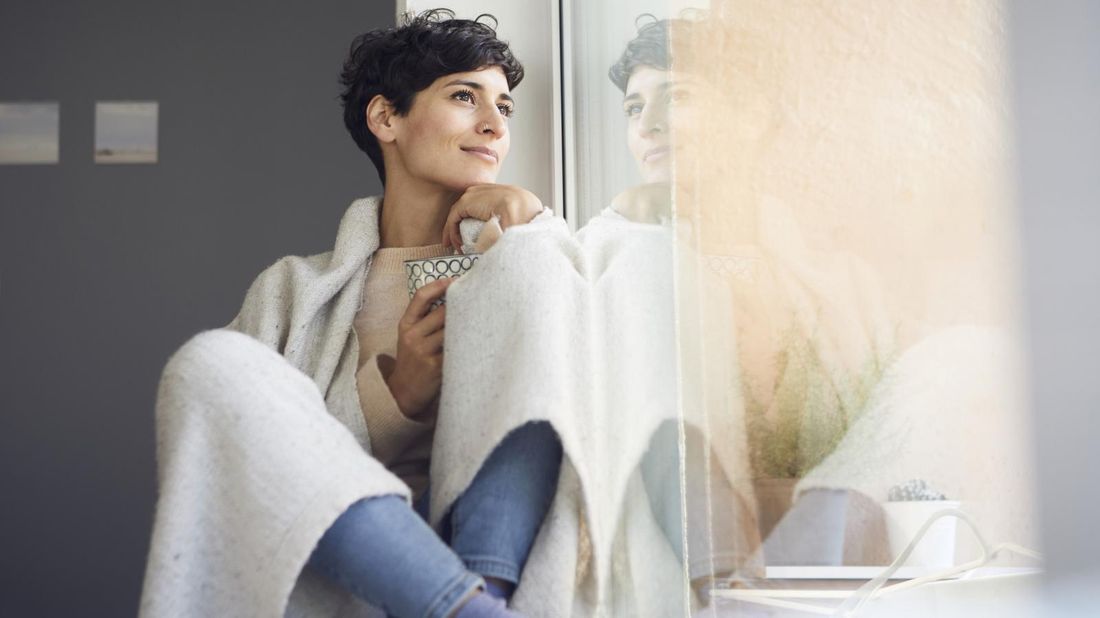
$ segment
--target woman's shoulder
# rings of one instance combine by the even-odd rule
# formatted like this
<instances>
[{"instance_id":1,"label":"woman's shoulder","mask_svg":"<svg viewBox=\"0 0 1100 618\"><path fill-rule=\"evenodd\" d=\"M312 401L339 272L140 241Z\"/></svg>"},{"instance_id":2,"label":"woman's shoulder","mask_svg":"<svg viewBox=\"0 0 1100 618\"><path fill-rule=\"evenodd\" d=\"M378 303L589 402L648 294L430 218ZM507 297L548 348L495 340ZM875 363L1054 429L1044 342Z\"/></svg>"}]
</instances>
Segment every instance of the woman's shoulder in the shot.
<instances>
[{"instance_id":1,"label":"woman's shoulder","mask_svg":"<svg viewBox=\"0 0 1100 618\"><path fill-rule=\"evenodd\" d=\"M248 287L240 312L231 324L242 325L250 321L248 316L263 315L284 315L288 306L302 303L325 302L336 297L349 282L354 281L365 265L367 259L378 245L377 220L380 198L375 196L354 200L342 217L333 248L329 250L308 255L292 254L281 257L261 271Z\"/></svg>"}]
</instances>

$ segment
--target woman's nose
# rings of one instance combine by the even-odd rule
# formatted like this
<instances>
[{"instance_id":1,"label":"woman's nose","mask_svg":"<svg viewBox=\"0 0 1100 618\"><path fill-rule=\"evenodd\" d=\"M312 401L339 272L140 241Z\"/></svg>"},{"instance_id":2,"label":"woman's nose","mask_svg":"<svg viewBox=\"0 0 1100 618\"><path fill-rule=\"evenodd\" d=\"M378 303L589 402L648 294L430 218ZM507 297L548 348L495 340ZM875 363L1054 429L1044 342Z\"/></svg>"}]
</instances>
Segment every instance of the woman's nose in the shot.
<instances>
[{"instance_id":1,"label":"woman's nose","mask_svg":"<svg viewBox=\"0 0 1100 618\"><path fill-rule=\"evenodd\" d=\"M490 133L500 137L507 129L507 125L506 120L499 110L494 106L491 110L484 114L481 122L479 125L479 132L484 133Z\"/></svg>"},{"instance_id":2,"label":"woman's nose","mask_svg":"<svg viewBox=\"0 0 1100 618\"><path fill-rule=\"evenodd\" d=\"M642 114L639 125L639 129L644 136L655 132L663 132L667 131L668 116L668 107L658 101L643 107Z\"/></svg>"}]
</instances>

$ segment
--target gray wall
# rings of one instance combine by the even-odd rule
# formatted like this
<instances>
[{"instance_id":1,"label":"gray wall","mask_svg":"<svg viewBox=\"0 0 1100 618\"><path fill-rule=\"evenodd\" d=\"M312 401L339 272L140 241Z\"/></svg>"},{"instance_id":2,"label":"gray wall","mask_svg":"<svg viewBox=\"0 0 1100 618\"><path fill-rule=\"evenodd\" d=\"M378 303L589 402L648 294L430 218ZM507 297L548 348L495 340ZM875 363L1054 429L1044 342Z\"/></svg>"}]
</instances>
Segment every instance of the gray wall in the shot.
<instances>
[{"instance_id":1,"label":"gray wall","mask_svg":"<svg viewBox=\"0 0 1100 618\"><path fill-rule=\"evenodd\" d=\"M154 400L159 373L169 355L194 333L226 324L234 315L253 276L281 255L314 253L330 249L340 216L353 198L380 191L375 171L343 130L336 79L350 40L357 32L393 24L394 3L340 0L306 3L111 0L92 3L5 0L0 6L0 101L60 101L61 113L60 165L0 166L0 583L0 616L123 616L136 614L155 502ZM98 166L92 163L95 100L155 100L160 102L159 164Z\"/></svg>"},{"instance_id":2,"label":"gray wall","mask_svg":"<svg viewBox=\"0 0 1100 618\"><path fill-rule=\"evenodd\" d=\"M1036 440L1044 550L1051 576L1056 580L1089 572L1100 573L1100 536L1095 528L1100 520L1100 366L1097 355L1100 350L1100 3L1069 0L1041 2L1013 1L1012 53L1017 125L1019 196L1025 268L1027 325L1029 333L1033 419ZM1095 595L1095 574L1089 584Z\"/></svg>"}]
</instances>

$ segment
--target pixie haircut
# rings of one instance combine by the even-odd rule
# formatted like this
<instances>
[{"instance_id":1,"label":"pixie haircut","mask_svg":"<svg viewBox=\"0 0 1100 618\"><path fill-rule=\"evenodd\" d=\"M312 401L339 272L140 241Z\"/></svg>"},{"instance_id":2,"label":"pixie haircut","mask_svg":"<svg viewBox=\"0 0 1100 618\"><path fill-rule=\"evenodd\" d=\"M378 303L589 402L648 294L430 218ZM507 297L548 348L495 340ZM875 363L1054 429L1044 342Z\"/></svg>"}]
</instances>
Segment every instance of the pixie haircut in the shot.
<instances>
[{"instance_id":1,"label":"pixie haircut","mask_svg":"<svg viewBox=\"0 0 1100 618\"><path fill-rule=\"evenodd\" d=\"M510 90L515 88L523 78L524 70L506 43L497 38L495 29L497 22L493 16L483 14L473 20L455 19L452 10L435 9L413 16L408 13L397 27L373 30L357 36L352 43L340 77L340 82L344 89L340 96L343 105L345 126L360 149L366 153L375 166L384 185L386 181L381 147L366 123L365 108L376 95L383 95L393 106L396 114L405 116L411 108L416 95L442 76L496 66L502 69ZM492 26L482 22L482 17L493 21Z\"/></svg>"},{"instance_id":2,"label":"pixie haircut","mask_svg":"<svg viewBox=\"0 0 1100 618\"><path fill-rule=\"evenodd\" d=\"M608 75L613 84L625 94L630 75L640 66L646 66L665 71L672 69L671 37L675 36L679 40L688 41L701 34L706 24L705 12L699 11L685 12L695 18L658 19L650 14L640 15L635 22L637 30L636 36L629 42L617 62L609 68Z\"/></svg>"},{"instance_id":3,"label":"pixie haircut","mask_svg":"<svg viewBox=\"0 0 1100 618\"><path fill-rule=\"evenodd\" d=\"M667 71L671 66L669 49L670 19L658 20L653 15L645 14L636 19L636 24L647 18L654 20L637 26L637 34L627 45L617 62L609 70L608 75L613 84L625 93L630 76L640 66L648 66Z\"/></svg>"}]
</instances>

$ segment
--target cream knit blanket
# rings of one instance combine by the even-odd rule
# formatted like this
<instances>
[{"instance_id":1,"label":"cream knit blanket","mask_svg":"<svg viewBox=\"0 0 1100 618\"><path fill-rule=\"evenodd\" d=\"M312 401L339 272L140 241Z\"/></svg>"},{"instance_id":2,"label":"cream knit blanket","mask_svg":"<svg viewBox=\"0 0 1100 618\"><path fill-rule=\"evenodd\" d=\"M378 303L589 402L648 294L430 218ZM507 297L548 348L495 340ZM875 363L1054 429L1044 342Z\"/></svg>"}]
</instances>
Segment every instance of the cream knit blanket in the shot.
<instances>
[{"instance_id":1,"label":"cream knit blanket","mask_svg":"<svg viewBox=\"0 0 1100 618\"><path fill-rule=\"evenodd\" d=\"M573 237L563 221L544 213L527 225L511 228L465 277L449 288L444 381L432 463L432 524L436 524L504 435L530 420L549 419L561 437L565 452L557 495L539 533L512 604L529 615L682 614L687 602L684 571L649 509L637 465L659 423L677 417L670 230L615 219L593 224ZM199 333L170 359L161 377L156 411L159 496L141 606L142 616L363 616L378 612L303 568L316 542L341 512L358 499L386 494L408 495L408 488L372 458L354 379L358 349L352 322L361 305L366 269L378 244L378 197L354 202L342 219L333 251L309 257L287 256L264 271L250 287L239 315L224 329Z\"/></svg>"},{"instance_id":2,"label":"cream knit blanket","mask_svg":"<svg viewBox=\"0 0 1100 618\"><path fill-rule=\"evenodd\" d=\"M534 547L512 605L528 614L549 616L592 615L598 608L616 615L683 615L682 569L653 518L636 470L660 422L676 417L677 404L672 277L672 246L670 228L632 223L616 216L594 218L575 238L560 218L510 229L479 261L476 268L449 288L443 386L432 461L432 524L437 523L495 446L514 428L528 421L549 420L562 440L565 457L558 494ZM674 452L665 465L678 466Z\"/></svg>"}]
</instances>

